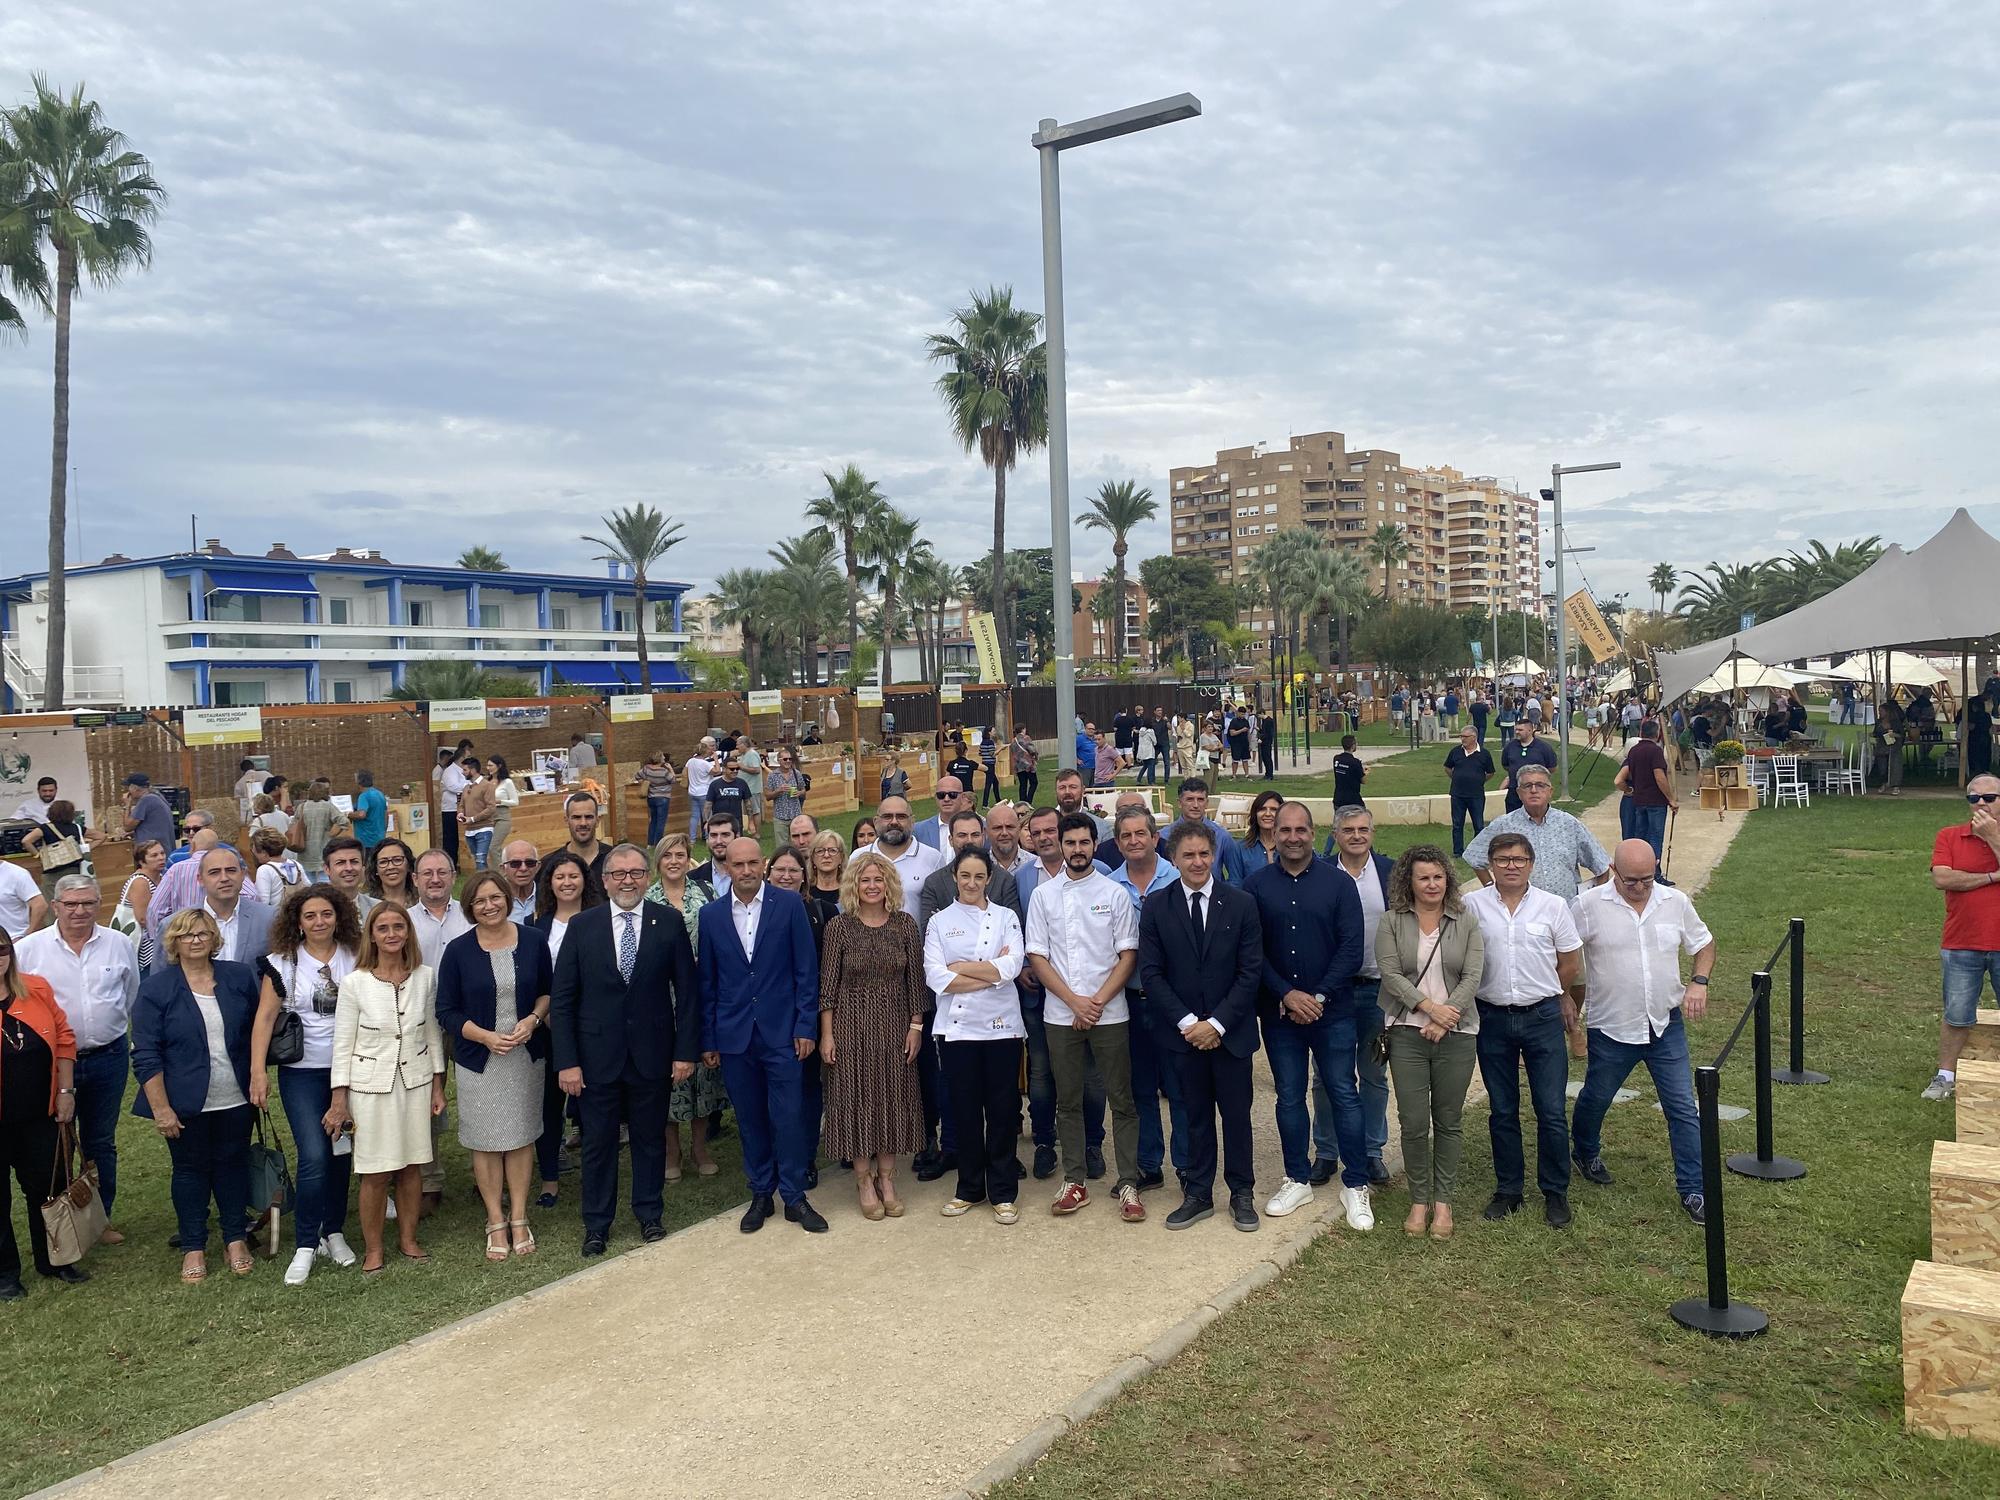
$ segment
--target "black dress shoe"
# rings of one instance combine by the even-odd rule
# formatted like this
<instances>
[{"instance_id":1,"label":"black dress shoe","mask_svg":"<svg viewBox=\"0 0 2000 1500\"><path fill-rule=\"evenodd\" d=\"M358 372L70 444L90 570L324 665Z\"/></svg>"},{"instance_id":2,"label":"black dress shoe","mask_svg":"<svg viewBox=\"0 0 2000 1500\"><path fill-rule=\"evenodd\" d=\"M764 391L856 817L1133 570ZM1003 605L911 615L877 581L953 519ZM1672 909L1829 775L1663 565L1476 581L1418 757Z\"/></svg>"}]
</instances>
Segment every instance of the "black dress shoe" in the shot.
<instances>
[{"instance_id":1,"label":"black dress shoe","mask_svg":"<svg viewBox=\"0 0 2000 1500\"><path fill-rule=\"evenodd\" d=\"M1086 1177L1091 1180L1101 1179L1106 1174L1106 1164L1101 1148L1086 1148Z\"/></svg>"},{"instance_id":2,"label":"black dress shoe","mask_svg":"<svg viewBox=\"0 0 2000 1500\"><path fill-rule=\"evenodd\" d=\"M808 1167L805 1174L806 1186L807 1190L815 1190L819 1185L819 1168L815 1164Z\"/></svg>"},{"instance_id":3,"label":"black dress shoe","mask_svg":"<svg viewBox=\"0 0 2000 1500\"><path fill-rule=\"evenodd\" d=\"M639 1226L643 1241L647 1243L655 1243L667 1238L667 1233L661 1220L654 1219L641 1221Z\"/></svg>"},{"instance_id":4,"label":"black dress shoe","mask_svg":"<svg viewBox=\"0 0 2000 1500\"><path fill-rule=\"evenodd\" d=\"M1058 1163L1057 1153L1054 1147L1037 1145L1034 1151L1034 1159L1033 1176L1038 1180L1044 1180L1052 1176L1057 1169Z\"/></svg>"},{"instance_id":5,"label":"black dress shoe","mask_svg":"<svg viewBox=\"0 0 2000 1500\"><path fill-rule=\"evenodd\" d=\"M935 1147L927 1147L915 1153L912 1158L912 1167L913 1173L920 1174L935 1164L939 1154Z\"/></svg>"},{"instance_id":6,"label":"black dress shoe","mask_svg":"<svg viewBox=\"0 0 2000 1500\"><path fill-rule=\"evenodd\" d=\"M920 1182L934 1181L958 1170L958 1160L955 1152L939 1152L933 1154L930 1160L923 1166L916 1170L915 1175Z\"/></svg>"},{"instance_id":7,"label":"black dress shoe","mask_svg":"<svg viewBox=\"0 0 2000 1500\"><path fill-rule=\"evenodd\" d=\"M594 1258L606 1254L607 1240L603 1234L587 1233L582 1241L581 1254L584 1258Z\"/></svg>"},{"instance_id":8,"label":"black dress shoe","mask_svg":"<svg viewBox=\"0 0 2000 1500\"><path fill-rule=\"evenodd\" d=\"M1572 1221L1572 1214L1566 1194L1550 1193L1545 1195L1545 1221L1551 1229L1560 1229L1568 1226Z\"/></svg>"},{"instance_id":9,"label":"black dress shoe","mask_svg":"<svg viewBox=\"0 0 2000 1500\"><path fill-rule=\"evenodd\" d=\"M1388 1183L1391 1179L1391 1174L1384 1161L1380 1156L1369 1156L1367 1164L1367 1174L1371 1185L1378 1186Z\"/></svg>"},{"instance_id":10,"label":"black dress shoe","mask_svg":"<svg viewBox=\"0 0 2000 1500\"><path fill-rule=\"evenodd\" d=\"M1163 1187L1165 1183L1164 1173L1158 1170L1141 1172L1136 1179L1136 1185L1140 1191L1146 1191Z\"/></svg>"},{"instance_id":11,"label":"black dress shoe","mask_svg":"<svg viewBox=\"0 0 2000 1500\"><path fill-rule=\"evenodd\" d=\"M826 1233L829 1227L822 1215L803 1196L795 1202L784 1206L784 1216L787 1221L798 1223L808 1233Z\"/></svg>"},{"instance_id":12,"label":"black dress shoe","mask_svg":"<svg viewBox=\"0 0 2000 1500\"><path fill-rule=\"evenodd\" d=\"M27 1294L25 1289L18 1279L9 1278L5 1280L0 1280L0 1302L23 1300Z\"/></svg>"},{"instance_id":13,"label":"black dress shoe","mask_svg":"<svg viewBox=\"0 0 2000 1500\"><path fill-rule=\"evenodd\" d=\"M1522 1209L1523 1203L1522 1195L1496 1192L1482 1212L1482 1218L1489 1221L1501 1221Z\"/></svg>"},{"instance_id":14,"label":"black dress shoe","mask_svg":"<svg viewBox=\"0 0 2000 1500\"><path fill-rule=\"evenodd\" d=\"M64 1265L40 1272L44 1277L70 1284L82 1284L90 1279L88 1274L75 1265Z\"/></svg>"},{"instance_id":15,"label":"black dress shoe","mask_svg":"<svg viewBox=\"0 0 2000 1500\"><path fill-rule=\"evenodd\" d=\"M1231 1221L1237 1230L1245 1232L1255 1232L1260 1226L1260 1219L1250 1194L1244 1193L1231 1194L1230 1205Z\"/></svg>"},{"instance_id":16,"label":"black dress shoe","mask_svg":"<svg viewBox=\"0 0 2000 1500\"><path fill-rule=\"evenodd\" d=\"M773 1197L767 1194L753 1196L739 1224L740 1231L745 1234L756 1233L774 1212L775 1208Z\"/></svg>"},{"instance_id":17,"label":"black dress shoe","mask_svg":"<svg viewBox=\"0 0 2000 1500\"><path fill-rule=\"evenodd\" d=\"M1170 1230L1184 1229L1213 1215L1213 1203L1206 1199L1187 1196L1180 1205L1165 1218L1165 1227Z\"/></svg>"},{"instance_id":18,"label":"black dress shoe","mask_svg":"<svg viewBox=\"0 0 2000 1500\"><path fill-rule=\"evenodd\" d=\"M1322 1159L1314 1162L1310 1168L1309 1185L1316 1187L1325 1185L1337 1175L1338 1167L1336 1162Z\"/></svg>"},{"instance_id":19,"label":"black dress shoe","mask_svg":"<svg viewBox=\"0 0 2000 1500\"><path fill-rule=\"evenodd\" d=\"M1596 1185L1603 1186L1613 1185L1615 1179L1603 1162L1601 1156L1593 1156L1587 1159L1576 1155L1573 1159L1577 1169L1586 1180Z\"/></svg>"}]
</instances>

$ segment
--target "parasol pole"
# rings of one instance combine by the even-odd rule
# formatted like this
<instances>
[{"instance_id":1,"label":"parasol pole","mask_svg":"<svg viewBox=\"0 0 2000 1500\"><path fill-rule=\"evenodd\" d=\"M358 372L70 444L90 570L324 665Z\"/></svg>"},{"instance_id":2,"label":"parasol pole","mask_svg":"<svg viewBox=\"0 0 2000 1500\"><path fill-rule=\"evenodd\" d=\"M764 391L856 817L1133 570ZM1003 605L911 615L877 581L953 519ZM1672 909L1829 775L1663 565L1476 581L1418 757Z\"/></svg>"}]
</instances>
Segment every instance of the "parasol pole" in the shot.
<instances>
[{"instance_id":1,"label":"parasol pole","mask_svg":"<svg viewBox=\"0 0 2000 1500\"><path fill-rule=\"evenodd\" d=\"M1969 641L1961 639L1961 696L1959 706L1959 715L1961 722L1959 737L1959 784L1962 792L1967 783L1969 751L1972 727L1969 711L1969 668L1968 659Z\"/></svg>"}]
</instances>

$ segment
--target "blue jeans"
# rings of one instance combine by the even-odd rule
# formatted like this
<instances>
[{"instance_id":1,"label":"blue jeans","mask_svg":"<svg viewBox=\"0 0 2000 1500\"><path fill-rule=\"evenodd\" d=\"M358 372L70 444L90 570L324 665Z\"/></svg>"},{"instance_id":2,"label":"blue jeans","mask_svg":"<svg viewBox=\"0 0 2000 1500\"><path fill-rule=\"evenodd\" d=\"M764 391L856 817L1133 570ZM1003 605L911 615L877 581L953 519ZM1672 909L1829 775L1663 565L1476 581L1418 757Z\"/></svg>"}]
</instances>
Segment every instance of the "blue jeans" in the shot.
<instances>
[{"instance_id":1,"label":"blue jeans","mask_svg":"<svg viewBox=\"0 0 2000 1500\"><path fill-rule=\"evenodd\" d=\"M1027 1029L1028 1103L1032 1140L1036 1148L1057 1148L1055 1120L1056 1101L1054 1077L1050 1061L1041 991L1022 990L1022 1013ZM1106 1097L1102 1078L1093 1062L1087 1070L1084 1095L1084 1123L1087 1150L1101 1151L1105 1130Z\"/></svg>"},{"instance_id":2,"label":"blue jeans","mask_svg":"<svg viewBox=\"0 0 2000 1500\"><path fill-rule=\"evenodd\" d=\"M1633 805L1630 814L1630 830L1626 837L1644 839L1651 847L1657 860L1663 855L1668 809L1665 805L1651 807Z\"/></svg>"},{"instance_id":3,"label":"blue jeans","mask_svg":"<svg viewBox=\"0 0 2000 1500\"><path fill-rule=\"evenodd\" d=\"M1523 1194L1525 1169L1520 1115L1520 1070L1525 1065L1537 1128L1537 1186L1544 1195L1568 1193L1571 1173L1566 1093L1568 1062L1559 998L1550 997L1530 1006L1510 1007L1478 1002L1480 1022L1477 1046L1480 1073L1489 1097L1489 1125L1497 1192L1518 1197Z\"/></svg>"},{"instance_id":4,"label":"blue jeans","mask_svg":"<svg viewBox=\"0 0 2000 1500\"><path fill-rule=\"evenodd\" d=\"M1390 1088L1386 1063L1373 1060L1371 1042L1386 1024L1378 1003L1380 980L1356 978L1351 987L1355 999L1356 1045L1355 1069L1362 1113L1364 1148L1369 1159L1381 1159L1388 1140L1388 1108ZM1333 1107L1322 1079L1316 1079L1313 1095L1315 1157L1325 1163L1341 1157Z\"/></svg>"},{"instance_id":5,"label":"blue jeans","mask_svg":"<svg viewBox=\"0 0 2000 1500\"><path fill-rule=\"evenodd\" d=\"M334 1155L322 1121L330 1103L330 1068L279 1067L278 1090L293 1138L297 1157L295 1185L295 1249L313 1249L328 1235L344 1232L352 1154Z\"/></svg>"},{"instance_id":6,"label":"blue jeans","mask_svg":"<svg viewBox=\"0 0 2000 1500\"><path fill-rule=\"evenodd\" d=\"M464 835L472 856L475 870L484 871L487 867L488 850L493 836L493 830L489 828L478 830L468 830Z\"/></svg>"},{"instance_id":7,"label":"blue jeans","mask_svg":"<svg viewBox=\"0 0 2000 1500\"><path fill-rule=\"evenodd\" d=\"M1303 1025L1272 1015L1263 1021L1263 1034L1276 1090L1276 1115L1286 1178L1296 1182L1310 1181L1312 1132L1306 1105L1310 1058L1331 1099L1326 1111L1336 1136L1344 1187L1364 1187L1369 1184L1360 1098L1356 1083L1356 1016L1352 1007L1337 1009L1331 1003L1318 1021Z\"/></svg>"},{"instance_id":8,"label":"blue jeans","mask_svg":"<svg viewBox=\"0 0 2000 1500\"><path fill-rule=\"evenodd\" d=\"M1621 796L1619 807L1619 827L1621 840L1628 839L1638 836L1633 830L1633 816L1635 809L1634 799L1629 792Z\"/></svg>"},{"instance_id":9,"label":"blue jeans","mask_svg":"<svg viewBox=\"0 0 2000 1500\"><path fill-rule=\"evenodd\" d=\"M1616 1042L1594 1028L1588 1032L1588 1062L1584 1083L1575 1105L1572 1130L1574 1153L1586 1160L1602 1155L1602 1121L1616 1092L1637 1064L1645 1063L1666 1118L1677 1190L1682 1197L1703 1192L1698 1120L1687 1041L1680 1009L1676 1007L1665 1029L1646 1044Z\"/></svg>"},{"instance_id":10,"label":"blue jeans","mask_svg":"<svg viewBox=\"0 0 2000 1500\"><path fill-rule=\"evenodd\" d=\"M649 798L647 799L648 821L647 846L649 851L656 846L666 830L670 815L670 800L665 798Z\"/></svg>"},{"instance_id":11,"label":"blue jeans","mask_svg":"<svg viewBox=\"0 0 2000 1500\"><path fill-rule=\"evenodd\" d=\"M1144 998L1128 990L1133 1022L1130 1037L1133 1094L1139 1118L1137 1161L1141 1174L1160 1172L1168 1156L1169 1143L1162 1130L1159 1106L1161 1096L1166 1097L1171 1135L1171 1157L1177 1175L1185 1179L1187 1164L1187 1123L1178 1075L1156 1041Z\"/></svg>"},{"instance_id":12,"label":"blue jeans","mask_svg":"<svg viewBox=\"0 0 2000 1500\"><path fill-rule=\"evenodd\" d=\"M689 801L690 814L689 825L689 838L697 847L701 844L703 836L702 822L707 801L706 797L691 797Z\"/></svg>"},{"instance_id":13,"label":"blue jeans","mask_svg":"<svg viewBox=\"0 0 2000 1500\"><path fill-rule=\"evenodd\" d=\"M73 1083L76 1090L75 1121L83 1158L97 1166L100 1192L107 1217L112 1213L117 1179L116 1133L130 1072L128 1039L122 1036L108 1046L88 1056L78 1056L74 1065Z\"/></svg>"},{"instance_id":14,"label":"blue jeans","mask_svg":"<svg viewBox=\"0 0 2000 1500\"><path fill-rule=\"evenodd\" d=\"M1943 1018L1946 1025L1963 1028L1972 1027L1976 1022L1978 1003L1986 980L1990 977L1996 996L2000 996L2000 951L1940 949L1943 990Z\"/></svg>"}]
</instances>

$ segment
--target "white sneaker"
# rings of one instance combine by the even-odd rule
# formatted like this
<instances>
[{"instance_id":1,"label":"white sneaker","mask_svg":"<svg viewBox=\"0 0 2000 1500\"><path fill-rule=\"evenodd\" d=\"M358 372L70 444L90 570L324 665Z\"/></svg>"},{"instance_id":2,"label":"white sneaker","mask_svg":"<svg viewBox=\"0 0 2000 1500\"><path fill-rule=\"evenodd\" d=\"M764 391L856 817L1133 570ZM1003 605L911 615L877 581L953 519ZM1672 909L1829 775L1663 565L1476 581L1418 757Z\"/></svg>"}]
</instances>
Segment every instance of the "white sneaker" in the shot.
<instances>
[{"instance_id":1,"label":"white sneaker","mask_svg":"<svg viewBox=\"0 0 2000 1500\"><path fill-rule=\"evenodd\" d=\"M295 1251L282 1280L286 1286L299 1286L305 1284L311 1272L317 1253L313 1248L300 1248Z\"/></svg>"},{"instance_id":2,"label":"white sneaker","mask_svg":"<svg viewBox=\"0 0 2000 1500\"><path fill-rule=\"evenodd\" d=\"M1920 1095L1921 1099L1935 1101L1953 1098L1955 1091L1955 1078L1947 1078L1941 1072L1936 1074Z\"/></svg>"},{"instance_id":3,"label":"white sneaker","mask_svg":"<svg viewBox=\"0 0 2000 1500\"><path fill-rule=\"evenodd\" d=\"M336 1232L325 1237L321 1242L318 1253L332 1262L336 1266L344 1268L353 1266L358 1258L341 1233Z\"/></svg>"},{"instance_id":4,"label":"white sneaker","mask_svg":"<svg viewBox=\"0 0 2000 1500\"><path fill-rule=\"evenodd\" d=\"M1373 1229L1375 1221L1371 1206L1369 1189L1365 1187L1344 1187L1341 1192L1347 1225L1357 1230L1365 1232Z\"/></svg>"},{"instance_id":5,"label":"white sneaker","mask_svg":"<svg viewBox=\"0 0 2000 1500\"><path fill-rule=\"evenodd\" d=\"M1314 1190L1310 1184L1286 1178L1277 1193L1270 1198L1265 1208L1266 1214L1275 1217L1287 1216L1314 1199Z\"/></svg>"}]
</instances>

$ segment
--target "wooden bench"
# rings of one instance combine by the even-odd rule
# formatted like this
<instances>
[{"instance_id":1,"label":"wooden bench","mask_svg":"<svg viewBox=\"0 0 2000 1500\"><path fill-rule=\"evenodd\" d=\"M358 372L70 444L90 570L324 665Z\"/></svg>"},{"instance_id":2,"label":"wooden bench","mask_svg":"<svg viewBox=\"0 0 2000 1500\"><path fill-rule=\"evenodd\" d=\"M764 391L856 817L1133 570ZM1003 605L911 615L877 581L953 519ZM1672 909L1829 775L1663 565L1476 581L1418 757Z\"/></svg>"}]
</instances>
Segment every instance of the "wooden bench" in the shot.
<instances>
[{"instance_id":1,"label":"wooden bench","mask_svg":"<svg viewBox=\"0 0 2000 1500\"><path fill-rule=\"evenodd\" d=\"M1932 1258L1939 1263L2000 1272L2000 1148L1939 1140L1934 1145L1930 1181Z\"/></svg>"},{"instance_id":2,"label":"wooden bench","mask_svg":"<svg viewBox=\"0 0 2000 1500\"><path fill-rule=\"evenodd\" d=\"M1976 1013L1975 1022L1968 1035L1961 1057L1975 1061L2000 1062L2000 1009L1981 1008Z\"/></svg>"},{"instance_id":3,"label":"wooden bench","mask_svg":"<svg viewBox=\"0 0 2000 1500\"><path fill-rule=\"evenodd\" d=\"M1962 1437L1989 1444L2000 1444L2000 1273L1918 1260L1913 1267L1901 1300L1906 1429L1938 1437Z\"/></svg>"},{"instance_id":4,"label":"wooden bench","mask_svg":"<svg viewBox=\"0 0 2000 1500\"><path fill-rule=\"evenodd\" d=\"M1961 1144L2000 1148L2000 1062L1960 1059L1955 1091L1956 1137Z\"/></svg>"}]
</instances>

